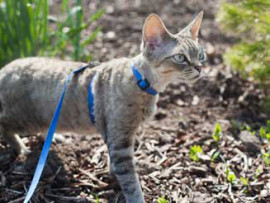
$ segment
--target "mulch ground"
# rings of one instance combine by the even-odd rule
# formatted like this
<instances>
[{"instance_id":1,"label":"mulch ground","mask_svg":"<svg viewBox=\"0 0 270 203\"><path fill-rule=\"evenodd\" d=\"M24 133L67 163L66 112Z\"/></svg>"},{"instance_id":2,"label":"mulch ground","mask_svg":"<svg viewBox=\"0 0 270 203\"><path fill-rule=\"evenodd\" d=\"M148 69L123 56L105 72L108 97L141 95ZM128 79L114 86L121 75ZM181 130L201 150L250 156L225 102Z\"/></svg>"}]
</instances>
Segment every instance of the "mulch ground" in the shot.
<instances>
[{"instance_id":1,"label":"mulch ground","mask_svg":"<svg viewBox=\"0 0 270 203\"><path fill-rule=\"evenodd\" d=\"M201 30L201 41L208 53L208 66L205 71L208 76L192 86L185 85L176 81L162 93L158 104L159 108L153 120L146 123L138 130L136 142L136 156L137 168L145 196L146 202L157 202L158 197L164 197L170 202L270 202L270 166L263 161L261 153L269 147L258 135L258 129L265 124L268 117L261 108L262 102L265 96L264 92L251 82L243 79L223 64L222 54L236 39L223 35L214 19L218 6L218 1L193 1L183 0L165 1L157 0L139 1L117 0L113 2L92 3L84 0L87 9L90 4L89 15L96 9L101 7L105 8L106 13L100 21L96 23L104 26L103 31L89 48L94 59L105 61L116 57L127 56L132 56L139 51L142 24L146 16L152 12L160 14L168 28L174 33L191 20L193 15L200 10L205 10L205 17ZM72 134L66 134L64 143L53 144L43 175L32 202L98 202L123 202L123 198L119 190L119 186L108 176L107 150L99 134L84 136ZM24 140L34 153L27 157L16 157L5 141L0 140L0 202L22 202L26 190L29 186L39 155L43 142L40 137L28 135ZM200 145L204 152L196 163L189 158L190 147L194 145ZM218 121L222 127L222 137L218 143L213 140L212 135L214 127ZM237 176L233 184L228 181L226 171L227 167ZM240 179L242 176L249 180L245 187ZM51 7L52 13L57 11L57 3ZM257 131L253 136L247 126ZM214 161L211 157L219 151L219 155Z\"/></svg>"}]
</instances>

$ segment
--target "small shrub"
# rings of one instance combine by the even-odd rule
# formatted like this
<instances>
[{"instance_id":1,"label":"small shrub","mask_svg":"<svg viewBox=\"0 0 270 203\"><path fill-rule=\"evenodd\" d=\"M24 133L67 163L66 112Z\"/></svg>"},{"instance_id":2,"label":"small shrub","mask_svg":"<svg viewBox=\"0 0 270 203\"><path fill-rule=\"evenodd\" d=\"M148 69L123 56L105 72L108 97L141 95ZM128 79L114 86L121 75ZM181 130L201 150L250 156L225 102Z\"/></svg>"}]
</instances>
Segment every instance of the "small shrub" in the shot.
<instances>
[{"instance_id":1,"label":"small shrub","mask_svg":"<svg viewBox=\"0 0 270 203\"><path fill-rule=\"evenodd\" d=\"M192 160L197 162L198 160L199 162L199 157L202 153L203 155L203 148L202 150L201 146L197 145L192 145L194 146L190 147L190 159L192 159Z\"/></svg>"},{"instance_id":2,"label":"small shrub","mask_svg":"<svg viewBox=\"0 0 270 203\"><path fill-rule=\"evenodd\" d=\"M266 87L270 87L270 34L270 0L261 0L257 1L251 0L239 0L237 1L223 1L218 12L217 19L223 28L229 32L234 34L240 38L239 43L232 47L224 56L225 62L235 68L244 76L251 77Z\"/></svg>"}]
</instances>

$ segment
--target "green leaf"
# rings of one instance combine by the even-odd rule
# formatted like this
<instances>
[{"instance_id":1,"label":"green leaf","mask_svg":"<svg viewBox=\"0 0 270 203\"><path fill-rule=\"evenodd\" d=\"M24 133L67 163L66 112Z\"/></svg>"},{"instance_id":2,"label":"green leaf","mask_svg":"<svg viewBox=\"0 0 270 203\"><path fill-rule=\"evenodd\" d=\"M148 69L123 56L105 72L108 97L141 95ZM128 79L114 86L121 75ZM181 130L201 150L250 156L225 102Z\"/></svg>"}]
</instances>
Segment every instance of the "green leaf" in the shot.
<instances>
[{"instance_id":1,"label":"green leaf","mask_svg":"<svg viewBox=\"0 0 270 203\"><path fill-rule=\"evenodd\" d=\"M252 132L252 128L248 125L246 125L246 129L248 132Z\"/></svg>"},{"instance_id":2,"label":"green leaf","mask_svg":"<svg viewBox=\"0 0 270 203\"><path fill-rule=\"evenodd\" d=\"M230 171L227 176L227 180L231 183L236 180L236 176L235 176L234 172Z\"/></svg>"},{"instance_id":3,"label":"green leaf","mask_svg":"<svg viewBox=\"0 0 270 203\"><path fill-rule=\"evenodd\" d=\"M197 145L194 145L190 147L190 159L192 159L194 161L199 161L199 157L202 153L203 155L203 148L202 150L201 146Z\"/></svg>"},{"instance_id":4,"label":"green leaf","mask_svg":"<svg viewBox=\"0 0 270 203\"><path fill-rule=\"evenodd\" d=\"M254 174L256 180L263 172L263 169L261 165L256 169L256 170Z\"/></svg>"},{"instance_id":5,"label":"green leaf","mask_svg":"<svg viewBox=\"0 0 270 203\"><path fill-rule=\"evenodd\" d=\"M226 166L226 171L225 172L227 179L228 182L232 184L235 184L236 180L236 176L233 171L230 170L229 166Z\"/></svg>"},{"instance_id":6,"label":"green leaf","mask_svg":"<svg viewBox=\"0 0 270 203\"><path fill-rule=\"evenodd\" d=\"M266 133L264 128L262 126L259 131L260 137L262 138L266 138Z\"/></svg>"},{"instance_id":7,"label":"green leaf","mask_svg":"<svg viewBox=\"0 0 270 203\"><path fill-rule=\"evenodd\" d=\"M91 18L91 22L97 21L105 12L105 10L103 9L99 9Z\"/></svg>"},{"instance_id":8,"label":"green leaf","mask_svg":"<svg viewBox=\"0 0 270 203\"><path fill-rule=\"evenodd\" d=\"M214 131L212 135L212 137L217 143L219 141L222 136L222 129L219 123L217 122L215 126Z\"/></svg>"},{"instance_id":9,"label":"green leaf","mask_svg":"<svg viewBox=\"0 0 270 203\"><path fill-rule=\"evenodd\" d=\"M158 203L169 203L164 197L160 197L159 199L158 197Z\"/></svg>"},{"instance_id":10,"label":"green leaf","mask_svg":"<svg viewBox=\"0 0 270 203\"><path fill-rule=\"evenodd\" d=\"M86 40L82 42L82 46L85 46L91 43L96 37L101 30L102 28L102 26L99 26L98 28L93 31L95 32L92 32L92 33Z\"/></svg>"},{"instance_id":11,"label":"green leaf","mask_svg":"<svg viewBox=\"0 0 270 203\"><path fill-rule=\"evenodd\" d=\"M268 152L264 153L263 152L262 157L263 161L268 165L270 165L270 153Z\"/></svg>"},{"instance_id":12,"label":"green leaf","mask_svg":"<svg viewBox=\"0 0 270 203\"><path fill-rule=\"evenodd\" d=\"M248 186L248 179L244 178L245 177L240 177L240 179L242 183L244 186Z\"/></svg>"},{"instance_id":13,"label":"green leaf","mask_svg":"<svg viewBox=\"0 0 270 203\"><path fill-rule=\"evenodd\" d=\"M212 155L211 161L213 162L219 157L220 153L221 152L217 151Z\"/></svg>"},{"instance_id":14,"label":"green leaf","mask_svg":"<svg viewBox=\"0 0 270 203\"><path fill-rule=\"evenodd\" d=\"M267 120L266 129L266 133L270 133L270 120Z\"/></svg>"},{"instance_id":15,"label":"green leaf","mask_svg":"<svg viewBox=\"0 0 270 203\"><path fill-rule=\"evenodd\" d=\"M270 140L270 133L267 133L266 136L266 138L269 142Z\"/></svg>"}]
</instances>

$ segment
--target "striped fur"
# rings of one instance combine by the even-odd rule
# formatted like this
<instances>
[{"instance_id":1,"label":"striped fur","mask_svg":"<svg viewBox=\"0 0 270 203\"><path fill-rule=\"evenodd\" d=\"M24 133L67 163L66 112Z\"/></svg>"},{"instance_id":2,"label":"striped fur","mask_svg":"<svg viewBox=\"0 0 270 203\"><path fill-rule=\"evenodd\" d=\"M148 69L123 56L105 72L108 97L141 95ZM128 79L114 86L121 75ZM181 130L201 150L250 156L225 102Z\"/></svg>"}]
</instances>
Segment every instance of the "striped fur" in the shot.
<instances>
[{"instance_id":1,"label":"striped fur","mask_svg":"<svg viewBox=\"0 0 270 203\"><path fill-rule=\"evenodd\" d=\"M89 134L93 129L97 129L103 137L108 147L110 160L110 169L117 179L121 187L127 203L144 203L144 198L135 166L134 157L134 135L139 125L155 113L158 96L149 95L138 87L132 71L133 63L137 68L157 91L162 92L169 83L176 81L194 82L199 78L200 74L199 66L202 66L202 54L205 54L203 50L194 37L197 37L199 27L197 21L202 19L202 13L183 31L176 35L170 34L160 19L157 15L152 14L147 19L144 26L141 53L135 57L116 59L106 63L102 63L91 69L87 69L73 78L68 88L58 126L58 132L73 132L83 134ZM76 62L65 62L60 60L44 58L26 58L13 61L0 70L0 125L1 133L18 153L30 153L17 134L43 132L47 130L66 78L70 71L86 63ZM96 123L94 127L88 116L87 97L88 83L93 78L94 112ZM183 54L186 60L181 63L175 61L175 55Z\"/></svg>"}]
</instances>

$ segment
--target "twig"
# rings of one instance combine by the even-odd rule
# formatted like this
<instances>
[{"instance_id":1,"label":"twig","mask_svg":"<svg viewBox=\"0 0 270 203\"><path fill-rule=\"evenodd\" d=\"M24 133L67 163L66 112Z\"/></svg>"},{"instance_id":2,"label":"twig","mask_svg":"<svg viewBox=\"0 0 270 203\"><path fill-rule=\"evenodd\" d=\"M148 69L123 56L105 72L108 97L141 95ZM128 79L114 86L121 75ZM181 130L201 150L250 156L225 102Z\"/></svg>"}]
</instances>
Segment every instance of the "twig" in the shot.
<instances>
[{"instance_id":1,"label":"twig","mask_svg":"<svg viewBox=\"0 0 270 203\"><path fill-rule=\"evenodd\" d=\"M54 180L57 176L61 170L62 168L62 166L58 167L58 168L56 172L53 176L49 178L49 182L53 182Z\"/></svg>"},{"instance_id":2,"label":"twig","mask_svg":"<svg viewBox=\"0 0 270 203\"><path fill-rule=\"evenodd\" d=\"M87 199L85 197L81 198L81 197L65 196L56 195L52 194L46 194L46 196L58 198L56 199L62 199L62 201L81 201Z\"/></svg>"},{"instance_id":3,"label":"twig","mask_svg":"<svg viewBox=\"0 0 270 203\"><path fill-rule=\"evenodd\" d=\"M22 199L23 201L25 197L21 197L15 200L9 201L9 203L17 203L22 202Z\"/></svg>"},{"instance_id":4,"label":"twig","mask_svg":"<svg viewBox=\"0 0 270 203\"><path fill-rule=\"evenodd\" d=\"M232 190L232 186L233 185L229 184L228 191L229 196L231 199L233 203L236 203L236 201L233 194L231 188Z\"/></svg>"},{"instance_id":5,"label":"twig","mask_svg":"<svg viewBox=\"0 0 270 203\"><path fill-rule=\"evenodd\" d=\"M96 182L102 187L104 187L108 186L108 184L100 180L94 176L90 173L80 168L79 171L86 175L91 179Z\"/></svg>"}]
</instances>

